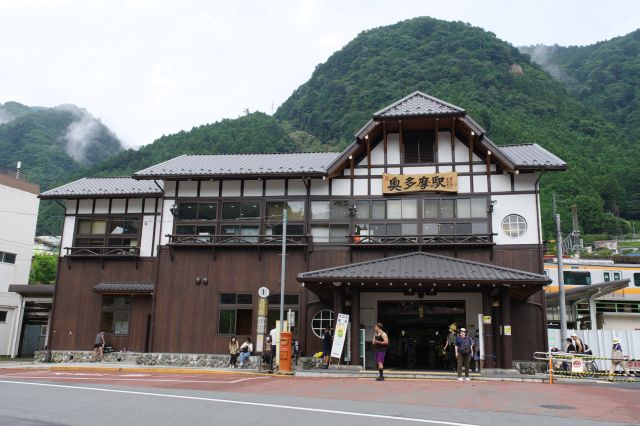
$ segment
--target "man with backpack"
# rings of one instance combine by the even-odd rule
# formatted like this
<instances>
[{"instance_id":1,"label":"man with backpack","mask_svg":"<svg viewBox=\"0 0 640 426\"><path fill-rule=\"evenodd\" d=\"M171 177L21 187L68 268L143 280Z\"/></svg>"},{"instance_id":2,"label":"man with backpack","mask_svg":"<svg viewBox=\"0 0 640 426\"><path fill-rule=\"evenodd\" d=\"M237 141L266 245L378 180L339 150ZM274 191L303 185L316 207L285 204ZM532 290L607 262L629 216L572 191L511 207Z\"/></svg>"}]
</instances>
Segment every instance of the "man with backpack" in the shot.
<instances>
[{"instance_id":1,"label":"man with backpack","mask_svg":"<svg viewBox=\"0 0 640 426\"><path fill-rule=\"evenodd\" d=\"M464 364L465 370L465 376L464 380L469 381L469 370L470 360L473 353L474 341L472 338L468 337L466 328L460 328L460 334L456 337L455 344L455 351L457 363L457 369L458 381L463 381L462 374L462 367Z\"/></svg>"}]
</instances>

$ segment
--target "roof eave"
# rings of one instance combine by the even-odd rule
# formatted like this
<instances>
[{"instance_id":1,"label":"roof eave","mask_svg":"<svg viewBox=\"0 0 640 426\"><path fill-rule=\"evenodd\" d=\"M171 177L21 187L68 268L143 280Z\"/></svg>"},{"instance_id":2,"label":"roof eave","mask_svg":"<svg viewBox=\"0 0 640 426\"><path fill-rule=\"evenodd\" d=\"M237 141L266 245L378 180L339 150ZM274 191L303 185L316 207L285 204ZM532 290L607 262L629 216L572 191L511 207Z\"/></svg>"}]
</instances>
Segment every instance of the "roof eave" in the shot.
<instances>
[{"instance_id":1,"label":"roof eave","mask_svg":"<svg viewBox=\"0 0 640 426\"><path fill-rule=\"evenodd\" d=\"M419 114L401 115L392 115L388 116L382 115L373 115L373 119L382 121L383 120L397 119L412 118L420 118L443 117L464 117L466 113L463 109L462 111L458 112L438 113L427 114L423 113Z\"/></svg>"},{"instance_id":2,"label":"roof eave","mask_svg":"<svg viewBox=\"0 0 640 426\"><path fill-rule=\"evenodd\" d=\"M44 200L51 199L60 199L64 200L79 199L97 199L128 198L145 198L162 196L162 192L154 192L152 193L125 193L103 194L80 194L72 195L68 194L52 195L45 195L41 194L37 197Z\"/></svg>"},{"instance_id":3,"label":"roof eave","mask_svg":"<svg viewBox=\"0 0 640 426\"><path fill-rule=\"evenodd\" d=\"M293 178L316 177L321 177L326 175L326 172L318 171L313 172L285 173L256 173L222 174L194 174L190 175L182 174L168 174L146 175L134 175L133 178L137 180L211 180L225 180L236 179L259 178Z\"/></svg>"}]
</instances>

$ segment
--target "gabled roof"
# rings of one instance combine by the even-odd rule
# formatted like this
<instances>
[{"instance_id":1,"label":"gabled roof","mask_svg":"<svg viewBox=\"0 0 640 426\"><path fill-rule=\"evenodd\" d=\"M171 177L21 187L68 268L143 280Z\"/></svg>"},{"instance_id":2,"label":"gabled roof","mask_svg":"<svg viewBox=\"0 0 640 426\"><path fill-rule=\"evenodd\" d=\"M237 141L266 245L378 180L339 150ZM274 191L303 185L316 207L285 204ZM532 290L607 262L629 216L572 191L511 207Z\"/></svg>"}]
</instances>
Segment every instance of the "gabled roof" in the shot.
<instances>
[{"instance_id":1,"label":"gabled roof","mask_svg":"<svg viewBox=\"0 0 640 426\"><path fill-rule=\"evenodd\" d=\"M568 166L565 162L555 155L537 144L533 143L531 144L505 145L499 147L502 153L506 155L514 164L517 169L549 169L564 170Z\"/></svg>"},{"instance_id":2,"label":"gabled roof","mask_svg":"<svg viewBox=\"0 0 640 426\"><path fill-rule=\"evenodd\" d=\"M146 196L158 196L163 194L161 190L154 182L144 182L138 181L130 177L100 177L96 178L83 178L42 193L38 196L43 199L66 199L90 197L127 196L133 196L137 197Z\"/></svg>"},{"instance_id":3,"label":"gabled roof","mask_svg":"<svg viewBox=\"0 0 640 426\"><path fill-rule=\"evenodd\" d=\"M148 294L153 293L154 287L154 283L125 282L102 282L93 287L93 291L97 293L106 294L130 294L134 293L141 294Z\"/></svg>"},{"instance_id":4,"label":"gabled roof","mask_svg":"<svg viewBox=\"0 0 640 426\"><path fill-rule=\"evenodd\" d=\"M552 281L543 275L472 261L421 252L414 252L406 254L302 273L298 274L298 281L303 282L333 281L352 280L357 283L374 281L387 282L394 280L412 282L420 281L426 284L437 283L492 283L535 284L544 285Z\"/></svg>"},{"instance_id":5,"label":"gabled roof","mask_svg":"<svg viewBox=\"0 0 640 426\"><path fill-rule=\"evenodd\" d=\"M382 118L401 117L407 117L428 116L454 114L464 114L465 110L461 108L434 97L418 91L409 95L380 110L373 114L374 119Z\"/></svg>"},{"instance_id":6,"label":"gabled roof","mask_svg":"<svg viewBox=\"0 0 640 426\"><path fill-rule=\"evenodd\" d=\"M321 152L317 153L290 153L256 154L204 155L183 155L134 173L134 179L158 179L212 177L257 176L320 176L325 175L330 165L339 157L341 153L331 152Z\"/></svg>"}]
</instances>

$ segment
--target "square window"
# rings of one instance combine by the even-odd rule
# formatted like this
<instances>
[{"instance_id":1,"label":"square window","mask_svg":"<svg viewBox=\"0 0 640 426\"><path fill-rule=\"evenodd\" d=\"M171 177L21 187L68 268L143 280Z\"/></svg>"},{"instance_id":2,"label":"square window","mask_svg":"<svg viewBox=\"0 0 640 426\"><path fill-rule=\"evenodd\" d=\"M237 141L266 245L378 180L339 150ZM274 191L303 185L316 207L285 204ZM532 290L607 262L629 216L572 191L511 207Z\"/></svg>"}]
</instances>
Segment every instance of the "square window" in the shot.
<instances>
[{"instance_id":1,"label":"square window","mask_svg":"<svg viewBox=\"0 0 640 426\"><path fill-rule=\"evenodd\" d=\"M6 323L7 319L7 316L8 312L6 311L0 311L0 323Z\"/></svg>"},{"instance_id":2,"label":"square window","mask_svg":"<svg viewBox=\"0 0 640 426\"><path fill-rule=\"evenodd\" d=\"M402 235L405 236L413 236L417 235L417 224L414 223L410 224L403 223L401 226L402 226Z\"/></svg>"},{"instance_id":3,"label":"square window","mask_svg":"<svg viewBox=\"0 0 640 426\"><path fill-rule=\"evenodd\" d=\"M374 219L386 219L386 201L382 200L376 200L371 202L371 218Z\"/></svg>"},{"instance_id":4,"label":"square window","mask_svg":"<svg viewBox=\"0 0 640 426\"><path fill-rule=\"evenodd\" d=\"M357 210L356 217L359 219L369 219L370 215L369 208L369 201L365 201L359 200L355 202L355 203Z\"/></svg>"},{"instance_id":5,"label":"square window","mask_svg":"<svg viewBox=\"0 0 640 426\"><path fill-rule=\"evenodd\" d=\"M225 220L234 220L240 218L241 212L241 207L239 202L223 202L222 219Z\"/></svg>"},{"instance_id":6,"label":"square window","mask_svg":"<svg viewBox=\"0 0 640 426\"><path fill-rule=\"evenodd\" d=\"M314 242L319 243L329 243L329 231L330 229L329 225L315 225L311 227L311 234Z\"/></svg>"},{"instance_id":7,"label":"square window","mask_svg":"<svg viewBox=\"0 0 640 426\"><path fill-rule=\"evenodd\" d=\"M221 293L220 296L220 304L235 304L236 302L236 294L234 293Z\"/></svg>"},{"instance_id":8,"label":"square window","mask_svg":"<svg viewBox=\"0 0 640 426\"><path fill-rule=\"evenodd\" d=\"M454 235L454 224L452 223L440 223L439 226L439 235Z\"/></svg>"},{"instance_id":9,"label":"square window","mask_svg":"<svg viewBox=\"0 0 640 426\"><path fill-rule=\"evenodd\" d=\"M257 201L253 202L241 202L241 210L240 217L243 219L249 219L251 218L256 219L260 219L260 203Z\"/></svg>"},{"instance_id":10,"label":"square window","mask_svg":"<svg viewBox=\"0 0 640 426\"><path fill-rule=\"evenodd\" d=\"M413 199L406 199L402 201L402 219L417 219L417 200Z\"/></svg>"},{"instance_id":11,"label":"square window","mask_svg":"<svg viewBox=\"0 0 640 426\"><path fill-rule=\"evenodd\" d=\"M397 223L399 224L387 224L387 235L390 236L394 237L401 236L402 234L402 224Z\"/></svg>"},{"instance_id":12,"label":"square window","mask_svg":"<svg viewBox=\"0 0 640 426\"><path fill-rule=\"evenodd\" d=\"M473 198L470 200L471 208L471 217L476 218L487 218L487 203L485 198Z\"/></svg>"},{"instance_id":13,"label":"square window","mask_svg":"<svg viewBox=\"0 0 640 426\"><path fill-rule=\"evenodd\" d=\"M331 202L330 220L340 220L344 221L350 217L349 212L349 200L335 200Z\"/></svg>"},{"instance_id":14,"label":"square window","mask_svg":"<svg viewBox=\"0 0 640 426\"><path fill-rule=\"evenodd\" d=\"M457 217L460 218L470 218L471 216L471 200L469 199L458 199L457 202Z\"/></svg>"},{"instance_id":15,"label":"square window","mask_svg":"<svg viewBox=\"0 0 640 426\"><path fill-rule=\"evenodd\" d=\"M371 224L370 227L370 235L378 236L382 236L386 235L385 229L385 225L383 224Z\"/></svg>"},{"instance_id":16,"label":"square window","mask_svg":"<svg viewBox=\"0 0 640 426\"><path fill-rule=\"evenodd\" d=\"M438 218L438 200L436 199L425 199L423 203L423 218L435 219Z\"/></svg>"},{"instance_id":17,"label":"square window","mask_svg":"<svg viewBox=\"0 0 640 426\"><path fill-rule=\"evenodd\" d=\"M424 223L423 226L423 235L436 235L438 234L438 230L439 228L437 223Z\"/></svg>"},{"instance_id":18,"label":"square window","mask_svg":"<svg viewBox=\"0 0 640 426\"><path fill-rule=\"evenodd\" d=\"M178 203L178 211L177 220L193 220L197 219L197 203Z\"/></svg>"},{"instance_id":19,"label":"square window","mask_svg":"<svg viewBox=\"0 0 640 426\"><path fill-rule=\"evenodd\" d=\"M311 201L311 219L318 220L323 220L330 219L330 205L329 201Z\"/></svg>"},{"instance_id":20,"label":"square window","mask_svg":"<svg viewBox=\"0 0 640 426\"><path fill-rule=\"evenodd\" d=\"M89 219L80 219L78 222L78 227L77 234L84 235L89 235L91 232L91 227L92 221Z\"/></svg>"},{"instance_id":21,"label":"square window","mask_svg":"<svg viewBox=\"0 0 640 426\"><path fill-rule=\"evenodd\" d=\"M181 235L195 235L196 233L196 227L193 225L177 225L176 228L176 234Z\"/></svg>"},{"instance_id":22,"label":"square window","mask_svg":"<svg viewBox=\"0 0 640 426\"><path fill-rule=\"evenodd\" d=\"M472 234L487 234L488 232L488 226L486 222L479 222L477 223L472 223Z\"/></svg>"},{"instance_id":23,"label":"square window","mask_svg":"<svg viewBox=\"0 0 640 426\"><path fill-rule=\"evenodd\" d=\"M239 304L252 304L252 295L250 294L237 294L236 297L236 303Z\"/></svg>"},{"instance_id":24,"label":"square window","mask_svg":"<svg viewBox=\"0 0 640 426\"><path fill-rule=\"evenodd\" d=\"M106 220L93 220L91 230L91 234L94 235L104 235L106 231L106 228L107 224Z\"/></svg>"},{"instance_id":25,"label":"square window","mask_svg":"<svg viewBox=\"0 0 640 426\"><path fill-rule=\"evenodd\" d=\"M4 252L1 261L2 259L2 262L10 264L15 264L17 255L14 253L12 253Z\"/></svg>"},{"instance_id":26,"label":"square window","mask_svg":"<svg viewBox=\"0 0 640 426\"><path fill-rule=\"evenodd\" d=\"M472 227L471 223L456 223L455 226L455 231L456 235L471 235Z\"/></svg>"},{"instance_id":27,"label":"square window","mask_svg":"<svg viewBox=\"0 0 640 426\"><path fill-rule=\"evenodd\" d=\"M198 220L216 220L217 203L200 203L198 207Z\"/></svg>"},{"instance_id":28,"label":"square window","mask_svg":"<svg viewBox=\"0 0 640 426\"><path fill-rule=\"evenodd\" d=\"M455 214L455 200L451 199L442 199L444 200L440 200L440 218L453 218L455 217L454 212Z\"/></svg>"},{"instance_id":29,"label":"square window","mask_svg":"<svg viewBox=\"0 0 640 426\"><path fill-rule=\"evenodd\" d=\"M400 200L387 200L387 219L402 219L402 201Z\"/></svg>"},{"instance_id":30,"label":"square window","mask_svg":"<svg viewBox=\"0 0 640 426\"><path fill-rule=\"evenodd\" d=\"M235 334L236 314L236 309L221 309L219 312L218 333L224 335L231 335Z\"/></svg>"},{"instance_id":31,"label":"square window","mask_svg":"<svg viewBox=\"0 0 640 426\"><path fill-rule=\"evenodd\" d=\"M331 225L329 235L329 241L333 243L349 243L349 225Z\"/></svg>"}]
</instances>

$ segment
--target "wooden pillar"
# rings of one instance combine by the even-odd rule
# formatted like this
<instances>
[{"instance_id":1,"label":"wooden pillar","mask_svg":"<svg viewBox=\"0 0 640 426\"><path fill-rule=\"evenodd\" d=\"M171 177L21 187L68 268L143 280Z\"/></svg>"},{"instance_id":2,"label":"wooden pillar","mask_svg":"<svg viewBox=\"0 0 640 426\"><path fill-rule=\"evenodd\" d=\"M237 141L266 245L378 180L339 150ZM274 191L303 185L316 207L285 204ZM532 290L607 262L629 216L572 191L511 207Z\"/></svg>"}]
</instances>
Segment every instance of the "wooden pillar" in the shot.
<instances>
[{"instance_id":1,"label":"wooden pillar","mask_svg":"<svg viewBox=\"0 0 640 426\"><path fill-rule=\"evenodd\" d=\"M502 334L501 338L502 344L502 351L501 368L506 369L512 369L512 344L511 331L510 306L509 287L500 287L499 293L500 297L500 305Z\"/></svg>"},{"instance_id":2,"label":"wooden pillar","mask_svg":"<svg viewBox=\"0 0 640 426\"><path fill-rule=\"evenodd\" d=\"M404 161L404 148L403 135L402 120L398 120L399 132L399 152L400 152L399 156L401 165ZM400 174L403 174L403 168L404 167L400 166Z\"/></svg>"},{"instance_id":3,"label":"wooden pillar","mask_svg":"<svg viewBox=\"0 0 640 426\"><path fill-rule=\"evenodd\" d=\"M455 136L456 118L452 118L451 130L450 137L451 148L451 152L452 170L455 171L456 169L456 164L455 166L456 161L455 152Z\"/></svg>"},{"instance_id":4,"label":"wooden pillar","mask_svg":"<svg viewBox=\"0 0 640 426\"><path fill-rule=\"evenodd\" d=\"M480 337L484 339L484 350L485 358L483 368L496 368L496 355L494 341L493 325L498 319L491 317L491 324L483 324L483 336ZM483 316L492 316L492 288L483 289L482 297L483 307Z\"/></svg>"},{"instance_id":5,"label":"wooden pillar","mask_svg":"<svg viewBox=\"0 0 640 426\"><path fill-rule=\"evenodd\" d=\"M351 294L351 331L350 329L351 337L351 361L352 365L360 365L360 347L359 342L360 320L360 293L359 289L352 289Z\"/></svg>"},{"instance_id":6,"label":"wooden pillar","mask_svg":"<svg viewBox=\"0 0 640 426\"><path fill-rule=\"evenodd\" d=\"M388 141L387 134L386 121L383 121L383 140L384 160L384 171L386 174L387 170L387 155Z\"/></svg>"}]
</instances>

